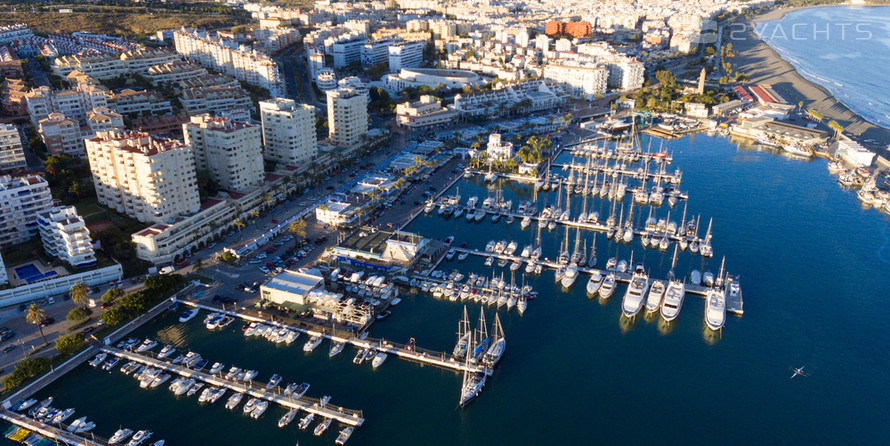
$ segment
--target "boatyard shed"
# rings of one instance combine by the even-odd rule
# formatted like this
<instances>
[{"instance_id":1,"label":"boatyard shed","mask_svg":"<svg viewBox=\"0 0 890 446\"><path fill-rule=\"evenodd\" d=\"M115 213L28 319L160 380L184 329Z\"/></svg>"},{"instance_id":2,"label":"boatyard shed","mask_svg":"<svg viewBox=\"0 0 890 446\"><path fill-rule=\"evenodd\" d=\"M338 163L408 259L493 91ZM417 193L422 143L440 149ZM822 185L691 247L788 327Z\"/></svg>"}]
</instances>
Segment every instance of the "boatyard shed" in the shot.
<instances>
[{"instance_id":1,"label":"boatyard shed","mask_svg":"<svg viewBox=\"0 0 890 446\"><path fill-rule=\"evenodd\" d=\"M260 288L260 294L262 299L271 303L283 306L296 305L305 305L309 303L309 297L310 293L323 288L323 277L318 275L310 274L298 271L286 270L264 284Z\"/></svg>"},{"instance_id":2,"label":"boatyard shed","mask_svg":"<svg viewBox=\"0 0 890 446\"><path fill-rule=\"evenodd\" d=\"M332 249L334 256L340 261L357 266L388 270L394 267L408 267L415 262L418 256L422 255L428 245L429 240L415 234L399 231L393 232L373 230L355 232L340 244Z\"/></svg>"}]
</instances>

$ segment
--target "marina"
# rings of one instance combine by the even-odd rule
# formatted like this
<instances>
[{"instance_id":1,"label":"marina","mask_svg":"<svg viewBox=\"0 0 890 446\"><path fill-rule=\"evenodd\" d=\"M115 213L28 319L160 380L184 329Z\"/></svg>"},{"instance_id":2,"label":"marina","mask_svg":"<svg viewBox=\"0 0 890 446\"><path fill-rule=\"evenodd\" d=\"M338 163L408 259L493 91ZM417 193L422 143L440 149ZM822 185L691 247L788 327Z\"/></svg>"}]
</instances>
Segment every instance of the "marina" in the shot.
<instances>
[{"instance_id":1,"label":"marina","mask_svg":"<svg viewBox=\"0 0 890 446\"><path fill-rule=\"evenodd\" d=\"M746 417L769 416L784 423L813 424L812 432L801 433L801 441L841 441L845 437L816 419L833 419L850 428L861 428L861 422L842 416L852 410L867 410L866 418L877 420L884 404L852 379L840 390L833 385L849 376L849 369L805 352L812 341L848 360L860 359L861 353L840 340L850 337L845 321L855 320L870 332L883 326L875 305L858 297L870 293L862 278L880 273L881 231L853 240L830 229L837 225L873 227L884 224L880 214L862 211L849 191L839 190L821 160L803 163L733 144L724 138L696 134L672 141L675 165L683 170L683 184L696 198L688 202L688 215L702 215L701 238L712 216L714 238L720 240L710 259L681 250L674 262L675 239L668 250L640 248L641 233L635 231L632 245L605 237L602 230L558 224L556 230L541 229L543 274L525 274L525 282L538 294L525 313L484 308L489 337L496 312L510 345L499 366L485 376L485 389L460 410L455 410L464 394L471 395L481 378L460 368L393 355L375 369L370 361L354 366L355 350L385 339L399 340L397 352L410 340L452 358L457 326L467 305L472 329L478 328L480 306L432 298L417 285L425 280L447 286L447 279L431 277L433 271L504 277L509 284L510 269L483 266L488 256L514 264L524 246L535 243L539 225L535 222L523 230L517 214L510 225L505 214L496 225L488 218L478 223L422 213L405 225L405 230L440 239L455 235L454 246L421 271L410 271L416 286L401 286L400 305L390 308L392 316L374 323L362 343L349 342L350 335L333 337L311 327L302 327L300 339L290 346L244 337L238 321L222 329L208 330L200 319L220 307L201 302L201 313L189 322L177 322L181 312L161 314L129 335L176 348L172 358L191 349L217 361L262 370L260 391L272 373L328 391L339 405L363 408L369 422L354 430L347 444L414 443L419 435L431 435L448 444L582 442L592 437L613 443L639 423L613 414L676 401L678 395L701 398L706 405L676 405L673 410L682 420L701 419L716 410L730 410ZM224 409L224 400L208 407L166 391L156 393L135 388L132 378L83 365L37 393L35 397L57 396L59 408L76 407L97 420L97 435L110 436L120 423L133 429L150 427L158 438L201 444L213 436L218 444L331 445L340 435L334 424L316 438L317 415L304 432L297 426L306 413L298 414L283 429L277 425L288 409L274 403L260 420ZM670 319L646 315L625 321L621 306L630 272L615 273L616 282L611 299L591 298L584 285L591 274L612 272L603 267L610 258L630 260L646 265L650 279L664 279L672 268L687 290L681 312ZM731 296L724 292L727 316L716 336L705 320L706 306L704 285L692 286L691 271L718 273L724 255L727 269L739 275L750 307L743 319L734 316ZM719 441L727 435L749 442L769 442L786 431L766 425L761 432L730 422L718 433L700 423L656 418L631 443L662 443L666 435L693 435L705 441ZM508 201L533 200L534 184L500 180L500 185L482 183L482 178L461 179L437 194L487 197L499 188ZM599 260L593 265L579 266L577 282L566 290L553 277L559 266L560 244L575 242L579 228L588 249ZM811 308L841 299L854 305L838 307L817 330L804 320L814 314ZM514 254L487 254L483 248L492 239L518 242ZM788 384L787 362L806 364L814 377ZM846 281L788 281L788 277L841 273ZM806 399L832 397L837 404L816 406L812 412L794 410ZM543 412L526 401L552 398L561 395L556 407ZM820 194L802 194L783 183L789 181L810 183ZM497 408L520 407L536 423L515 423L515 414ZM580 408L590 408L592 418L581 426L568 420ZM807 253L803 262L784 260L776 254L789 249ZM312 353L304 353L301 347L314 334L325 339ZM888 391L870 365L863 370L881 393ZM739 200L733 195L739 186L747 188L760 200ZM332 342L343 341L349 348L334 356L327 355ZM664 387L664 368L678 371L669 389ZM840 239L853 257L833 258ZM228 307L268 324L270 316ZM538 203L554 205L557 196L539 193ZM555 358L572 357L572 367L555 367ZM827 234L825 240L804 237L803 229ZM865 430L863 438L875 442L884 434ZM864 392L865 398L849 399L849 391ZM518 286L528 263L515 273ZM571 209L581 209L580 195L575 197ZM678 220L685 203L672 210ZM802 295L814 305L798 306ZM615 382L634 382L634 387L616 386ZM455 255L449 260L443 257L453 247ZM646 226L635 220L634 231ZM591 394L600 403L590 407ZM666 206L656 217L666 218ZM719 390L726 398L712 397Z\"/></svg>"}]
</instances>

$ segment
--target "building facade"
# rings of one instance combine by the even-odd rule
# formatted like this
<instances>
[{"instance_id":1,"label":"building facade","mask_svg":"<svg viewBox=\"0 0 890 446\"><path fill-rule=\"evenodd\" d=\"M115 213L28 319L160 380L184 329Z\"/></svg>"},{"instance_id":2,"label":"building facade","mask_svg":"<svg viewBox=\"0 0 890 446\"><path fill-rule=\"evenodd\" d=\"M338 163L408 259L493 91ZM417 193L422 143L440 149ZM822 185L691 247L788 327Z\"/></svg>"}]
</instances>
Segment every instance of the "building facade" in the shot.
<instances>
[{"instance_id":1,"label":"building facade","mask_svg":"<svg viewBox=\"0 0 890 446\"><path fill-rule=\"evenodd\" d=\"M327 102L329 137L332 143L339 146L349 147L362 142L363 136L367 134L368 128L367 97L349 88L340 88L326 92Z\"/></svg>"},{"instance_id":2,"label":"building facade","mask_svg":"<svg viewBox=\"0 0 890 446\"><path fill-rule=\"evenodd\" d=\"M259 103L262 125L263 140L265 148L264 158L275 162L306 169L316 157L318 151L315 124L315 107L305 104L297 104L294 100L281 98L274 98Z\"/></svg>"},{"instance_id":3,"label":"building facade","mask_svg":"<svg viewBox=\"0 0 890 446\"><path fill-rule=\"evenodd\" d=\"M24 177L14 178L8 175L0 176L0 247L6 247L26 241L38 235L37 215L48 210L52 207L52 198L48 183L42 177L35 175Z\"/></svg>"},{"instance_id":4,"label":"building facade","mask_svg":"<svg viewBox=\"0 0 890 446\"><path fill-rule=\"evenodd\" d=\"M59 206L37 215L37 223L43 246L47 254L66 262L75 267L85 267L92 266L97 263L89 231L82 217L78 215L76 208L72 206L65 207Z\"/></svg>"},{"instance_id":5,"label":"building facade","mask_svg":"<svg viewBox=\"0 0 890 446\"><path fill-rule=\"evenodd\" d=\"M389 71L394 73L399 72L405 68L415 68L420 66L423 61L423 52L426 42L422 41L411 41L390 45L388 48L388 53Z\"/></svg>"},{"instance_id":6,"label":"building facade","mask_svg":"<svg viewBox=\"0 0 890 446\"><path fill-rule=\"evenodd\" d=\"M18 128L13 124L0 123L0 171L8 171L26 167L27 165L24 152L22 137Z\"/></svg>"},{"instance_id":7,"label":"building facade","mask_svg":"<svg viewBox=\"0 0 890 446\"><path fill-rule=\"evenodd\" d=\"M181 215L195 213L200 209L193 155L190 149L178 141L132 131L107 131L85 141L87 154L99 202L116 210L131 216L143 222L162 222L169 221Z\"/></svg>"},{"instance_id":8,"label":"building facade","mask_svg":"<svg viewBox=\"0 0 890 446\"><path fill-rule=\"evenodd\" d=\"M429 95L425 95L420 97L419 101L402 103L396 106L396 115L400 126L412 129L417 129L433 127L445 125L452 123L457 116L457 112L441 106L441 102L434 97Z\"/></svg>"},{"instance_id":9,"label":"building facade","mask_svg":"<svg viewBox=\"0 0 890 446\"><path fill-rule=\"evenodd\" d=\"M212 178L226 191L248 191L260 185L264 176L261 135L261 127L245 122L236 122L226 118L202 115L191 117L190 123L182 125L185 142L191 149L197 170L207 170Z\"/></svg>"}]
</instances>

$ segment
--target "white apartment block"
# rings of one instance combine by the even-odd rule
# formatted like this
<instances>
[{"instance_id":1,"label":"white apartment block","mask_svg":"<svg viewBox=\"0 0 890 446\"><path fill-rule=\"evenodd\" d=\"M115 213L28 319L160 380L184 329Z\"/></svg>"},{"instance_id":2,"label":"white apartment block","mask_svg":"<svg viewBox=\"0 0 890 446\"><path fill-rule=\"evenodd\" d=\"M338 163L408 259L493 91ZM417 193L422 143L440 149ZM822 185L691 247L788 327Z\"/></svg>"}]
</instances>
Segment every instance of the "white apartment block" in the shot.
<instances>
[{"instance_id":1,"label":"white apartment block","mask_svg":"<svg viewBox=\"0 0 890 446\"><path fill-rule=\"evenodd\" d=\"M644 82L644 77L645 67L643 63L635 60L623 60L621 61L614 61L606 62L606 66L609 71L607 82L609 87L621 90L632 90L641 88Z\"/></svg>"},{"instance_id":2,"label":"white apartment block","mask_svg":"<svg viewBox=\"0 0 890 446\"><path fill-rule=\"evenodd\" d=\"M159 92L142 90L125 89L117 93L108 96L108 107L120 114L127 115L147 114L158 115L169 113L173 111L171 103L162 96Z\"/></svg>"},{"instance_id":3,"label":"white apartment block","mask_svg":"<svg viewBox=\"0 0 890 446\"><path fill-rule=\"evenodd\" d=\"M73 54L75 55L60 56L54 60L52 69L55 74L61 77L66 77L72 72L76 70L96 79L110 79L129 72L126 63L117 56L105 54L99 55L89 55Z\"/></svg>"},{"instance_id":4,"label":"white apartment block","mask_svg":"<svg viewBox=\"0 0 890 446\"><path fill-rule=\"evenodd\" d=\"M116 210L131 216L143 222L153 222L160 223L173 220L179 215L196 213L200 208L193 156L189 148L176 140L156 137L140 132L115 130L100 133L95 137L85 141L87 154L99 202Z\"/></svg>"},{"instance_id":5,"label":"white apartment block","mask_svg":"<svg viewBox=\"0 0 890 446\"><path fill-rule=\"evenodd\" d=\"M79 122L60 113L53 113L38 122L38 131L50 155L54 155L65 154L71 156L83 158L85 154L83 140Z\"/></svg>"},{"instance_id":6,"label":"white apartment block","mask_svg":"<svg viewBox=\"0 0 890 446\"><path fill-rule=\"evenodd\" d=\"M415 68L420 66L423 61L423 52L426 42L422 41L412 41L410 42L404 42L392 45L388 47L389 55L389 71L394 73L399 72L404 68Z\"/></svg>"},{"instance_id":7,"label":"white apartment block","mask_svg":"<svg viewBox=\"0 0 890 446\"><path fill-rule=\"evenodd\" d=\"M605 67L599 66L574 66L554 64L549 64L544 67L543 78L565 85L572 96L578 98L587 99L591 99L606 92L608 75L608 71Z\"/></svg>"},{"instance_id":8,"label":"white apartment block","mask_svg":"<svg viewBox=\"0 0 890 446\"><path fill-rule=\"evenodd\" d=\"M323 92L330 90L336 89L338 86L336 75L333 71L328 69L325 69L318 73L316 80L316 86Z\"/></svg>"},{"instance_id":9,"label":"white apartment block","mask_svg":"<svg viewBox=\"0 0 890 446\"><path fill-rule=\"evenodd\" d=\"M26 102L32 124L36 127L40 121L53 113L60 113L78 121L85 119L88 111L95 108L107 106L106 89L89 83L80 83L74 89L57 91L53 91L49 87L43 86L28 93L25 97Z\"/></svg>"},{"instance_id":10,"label":"white apartment block","mask_svg":"<svg viewBox=\"0 0 890 446\"><path fill-rule=\"evenodd\" d=\"M90 135L82 135L86 137L92 137L101 131L106 131L116 129L123 129L125 125L122 114L113 111L106 107L102 107L91 110L88 114L86 122L90 131Z\"/></svg>"},{"instance_id":11,"label":"white apartment block","mask_svg":"<svg viewBox=\"0 0 890 446\"><path fill-rule=\"evenodd\" d=\"M456 95L451 108L463 116L500 115L509 113L512 107L522 107L518 111L527 113L551 109L560 106L566 102L566 94L556 85L537 79L499 85L492 90Z\"/></svg>"},{"instance_id":12,"label":"white apartment block","mask_svg":"<svg viewBox=\"0 0 890 446\"><path fill-rule=\"evenodd\" d=\"M326 92L329 133L329 138L334 145L347 147L355 145L361 142L363 136L367 134L368 130L367 96L349 88L340 88Z\"/></svg>"},{"instance_id":13,"label":"white apartment block","mask_svg":"<svg viewBox=\"0 0 890 446\"><path fill-rule=\"evenodd\" d=\"M37 215L52 207L52 198L48 183L42 177L35 175L26 177L14 178L8 175L0 176L0 247L6 247L29 240L38 234Z\"/></svg>"},{"instance_id":14,"label":"white apartment block","mask_svg":"<svg viewBox=\"0 0 890 446\"><path fill-rule=\"evenodd\" d=\"M18 128L13 124L0 123L0 171L7 171L25 167L27 166L23 146L22 137Z\"/></svg>"},{"instance_id":15,"label":"white apartment block","mask_svg":"<svg viewBox=\"0 0 890 446\"><path fill-rule=\"evenodd\" d=\"M250 98L242 88L206 87L208 88L195 88L184 90L180 96L180 101L184 109L190 114L198 114L211 112L216 113L221 113L233 109L242 109L247 110L253 107Z\"/></svg>"},{"instance_id":16,"label":"white apartment block","mask_svg":"<svg viewBox=\"0 0 890 446\"><path fill-rule=\"evenodd\" d=\"M297 104L294 100L282 98L275 98L259 103L263 132L263 139L265 148L264 155L265 159L292 166L305 170L317 155L317 140L315 124L315 107L305 104Z\"/></svg>"},{"instance_id":17,"label":"white apartment block","mask_svg":"<svg viewBox=\"0 0 890 446\"><path fill-rule=\"evenodd\" d=\"M513 144L502 140L501 135L493 132L489 137L486 148L486 152L489 158L489 159L500 160L508 159L513 157Z\"/></svg>"},{"instance_id":18,"label":"white apartment block","mask_svg":"<svg viewBox=\"0 0 890 446\"><path fill-rule=\"evenodd\" d=\"M384 63L388 63L389 57L389 47L397 42L394 39L390 38L368 41L363 47L361 53L361 60L363 65L368 66L373 66Z\"/></svg>"},{"instance_id":19,"label":"white apartment block","mask_svg":"<svg viewBox=\"0 0 890 446\"><path fill-rule=\"evenodd\" d=\"M207 115L191 116L189 123L183 124L183 131L185 142L191 149L194 156L196 169L207 170L212 178L226 191L249 191L260 185L264 177L262 150L261 127L245 122L236 122L229 119Z\"/></svg>"},{"instance_id":20,"label":"white apartment block","mask_svg":"<svg viewBox=\"0 0 890 446\"><path fill-rule=\"evenodd\" d=\"M209 74L206 69L194 63L177 61L175 62L153 66L148 68L145 75L154 85L165 83L172 83L177 84L184 80L195 78Z\"/></svg>"},{"instance_id":21,"label":"white apartment block","mask_svg":"<svg viewBox=\"0 0 890 446\"><path fill-rule=\"evenodd\" d=\"M412 129L417 129L433 127L449 124L458 116L457 112L447 108L443 108L440 101L434 97L429 95L424 95L416 102L407 102L396 105L396 113L399 125Z\"/></svg>"},{"instance_id":22,"label":"white apartment block","mask_svg":"<svg viewBox=\"0 0 890 446\"><path fill-rule=\"evenodd\" d=\"M97 263L90 234L82 217L78 215L75 207L71 206L65 207L59 206L37 215L37 223L43 246L46 253L75 267L85 267L92 266Z\"/></svg>"},{"instance_id":23,"label":"white apartment block","mask_svg":"<svg viewBox=\"0 0 890 446\"><path fill-rule=\"evenodd\" d=\"M269 90L271 96L283 96L285 92L285 87L277 64L267 55L242 47L236 48L233 42L211 36L193 29L183 28L174 32L174 40L176 51L188 59L201 65L229 75L237 79Z\"/></svg>"},{"instance_id":24,"label":"white apartment block","mask_svg":"<svg viewBox=\"0 0 890 446\"><path fill-rule=\"evenodd\" d=\"M353 63L362 63L362 52L366 43L368 43L367 39L361 38L352 39L335 42L332 45L333 63L335 68L341 68Z\"/></svg>"},{"instance_id":25,"label":"white apartment block","mask_svg":"<svg viewBox=\"0 0 890 446\"><path fill-rule=\"evenodd\" d=\"M140 73L144 73L148 72L150 68L159 65L169 64L181 61L181 56L173 52L162 50L143 49L139 50L132 50L121 53L119 57L126 67L128 71Z\"/></svg>"},{"instance_id":26,"label":"white apartment block","mask_svg":"<svg viewBox=\"0 0 890 446\"><path fill-rule=\"evenodd\" d=\"M33 33L27 25L22 23L0 27L0 43L6 44L16 40L25 40L33 37Z\"/></svg>"}]
</instances>

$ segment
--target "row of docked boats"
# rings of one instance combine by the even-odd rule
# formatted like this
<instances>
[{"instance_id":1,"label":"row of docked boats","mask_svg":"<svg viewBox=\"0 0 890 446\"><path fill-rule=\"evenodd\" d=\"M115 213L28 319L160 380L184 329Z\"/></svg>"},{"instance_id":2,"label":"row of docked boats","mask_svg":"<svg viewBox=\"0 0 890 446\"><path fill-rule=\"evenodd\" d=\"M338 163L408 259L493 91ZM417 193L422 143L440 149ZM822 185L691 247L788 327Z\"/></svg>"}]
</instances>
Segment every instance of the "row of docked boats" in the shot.
<instances>
[{"instance_id":1,"label":"row of docked boats","mask_svg":"<svg viewBox=\"0 0 890 446\"><path fill-rule=\"evenodd\" d=\"M298 339L300 332L296 330L285 327L271 325L255 322L250 322L242 325L242 331L245 337L259 337L264 338L270 342L275 343L282 343L289 345L293 343Z\"/></svg>"},{"instance_id":2,"label":"row of docked boats","mask_svg":"<svg viewBox=\"0 0 890 446\"><path fill-rule=\"evenodd\" d=\"M889 214L890 214L890 192L886 179L880 187L877 183L878 173L872 174L866 169L859 169L847 171L842 170L838 171L844 167L839 162L829 163L829 171L835 173L839 173L838 181L845 186L850 187L858 186L861 188L857 192L857 199L866 206L870 206Z\"/></svg>"},{"instance_id":3,"label":"row of docked boats","mask_svg":"<svg viewBox=\"0 0 890 446\"><path fill-rule=\"evenodd\" d=\"M465 283L461 284L459 280L453 279L441 282L429 280L422 281L420 285L421 291L430 293L436 298L442 298L454 302L471 300L475 302L500 308L505 307L509 311L515 308L520 314L524 314L528 306L528 301L536 298L537 294L529 285L519 286L512 283L507 283L503 278L478 276L473 272Z\"/></svg>"},{"instance_id":4,"label":"row of docked boats","mask_svg":"<svg viewBox=\"0 0 890 446\"><path fill-rule=\"evenodd\" d=\"M58 426L73 434L86 434L93 430L96 425L93 421L89 421L85 416L76 419L66 426L62 424L75 414L75 408L70 408L62 410L51 407L54 397L49 397L38 404L36 398L23 401L14 406L12 410L22 412L29 409L28 416L39 422ZM107 444L125 444L129 446L139 446L146 442L152 435L152 430L140 430L135 433L131 430L122 428L116 431L109 440ZM154 446L163 446L166 441L160 440L150 444Z\"/></svg>"},{"instance_id":5,"label":"row of docked boats","mask_svg":"<svg viewBox=\"0 0 890 446\"><path fill-rule=\"evenodd\" d=\"M658 164L670 164L674 158L665 151L653 152L644 152L641 148L622 145L612 148L602 145L588 143L571 147L570 151L574 157L585 157L594 159L614 161L621 163L650 162Z\"/></svg>"},{"instance_id":6,"label":"row of docked boats","mask_svg":"<svg viewBox=\"0 0 890 446\"><path fill-rule=\"evenodd\" d=\"M459 323L458 340L452 354L456 360L464 360L467 366L464 370L460 394L459 406L464 407L478 397L486 383L487 375L484 368L471 369L469 365L478 364L489 369L494 367L502 358L506 345L503 329L497 313L491 334L487 331L484 314L484 310L480 309L480 318L476 328L471 330L466 307L464 307L463 317Z\"/></svg>"}]
</instances>

